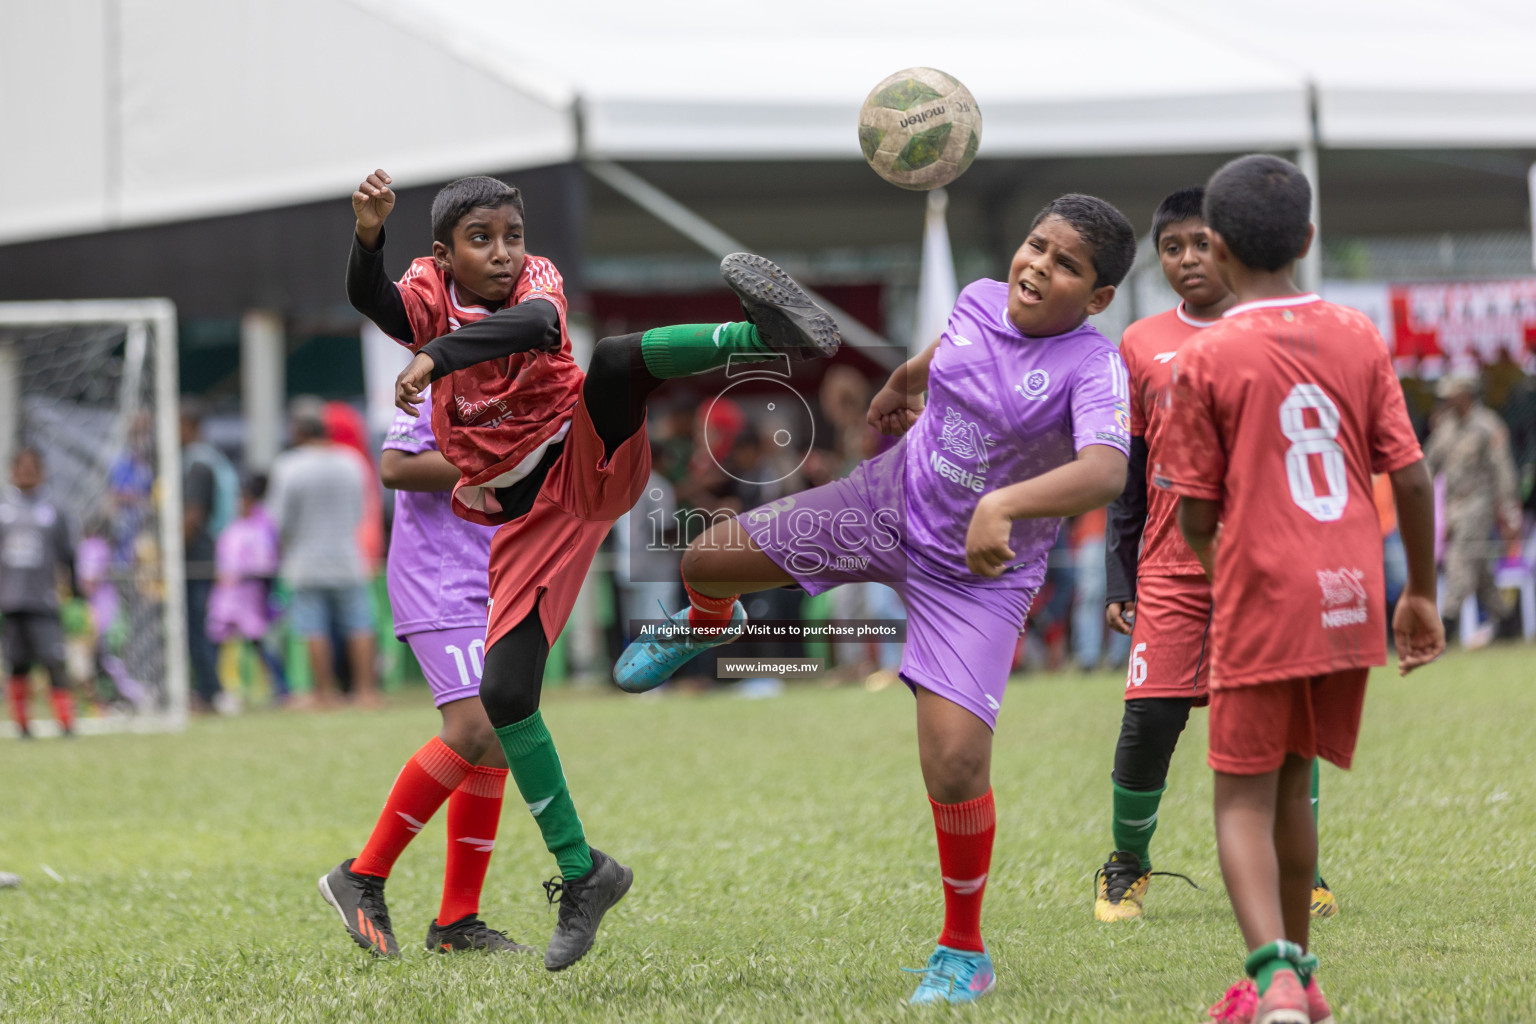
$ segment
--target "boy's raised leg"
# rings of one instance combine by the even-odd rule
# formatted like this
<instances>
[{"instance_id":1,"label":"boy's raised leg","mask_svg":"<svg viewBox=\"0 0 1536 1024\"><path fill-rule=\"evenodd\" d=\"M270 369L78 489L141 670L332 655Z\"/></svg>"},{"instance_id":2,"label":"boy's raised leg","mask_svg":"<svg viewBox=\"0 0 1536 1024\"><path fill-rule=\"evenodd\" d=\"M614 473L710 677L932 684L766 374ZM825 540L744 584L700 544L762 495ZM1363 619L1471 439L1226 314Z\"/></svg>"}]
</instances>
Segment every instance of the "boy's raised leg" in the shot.
<instances>
[{"instance_id":1,"label":"boy's raised leg","mask_svg":"<svg viewBox=\"0 0 1536 1024\"><path fill-rule=\"evenodd\" d=\"M681 637L636 639L623 651L613 670L616 683L627 692L646 692L662 684L685 663L703 651L737 638L745 628L746 616L739 599L740 594L775 588L796 582L754 544L735 517L716 524L692 543L682 559L681 573L690 605L671 616L672 622L688 631Z\"/></svg>"},{"instance_id":2,"label":"boy's raised leg","mask_svg":"<svg viewBox=\"0 0 1536 1024\"><path fill-rule=\"evenodd\" d=\"M835 355L841 341L836 322L781 268L761 256L735 252L721 262L721 275L740 298L747 320L742 322L678 325L645 331L641 345L647 370L659 379L687 376L726 366L731 356L761 359L780 353L799 360Z\"/></svg>"}]
</instances>

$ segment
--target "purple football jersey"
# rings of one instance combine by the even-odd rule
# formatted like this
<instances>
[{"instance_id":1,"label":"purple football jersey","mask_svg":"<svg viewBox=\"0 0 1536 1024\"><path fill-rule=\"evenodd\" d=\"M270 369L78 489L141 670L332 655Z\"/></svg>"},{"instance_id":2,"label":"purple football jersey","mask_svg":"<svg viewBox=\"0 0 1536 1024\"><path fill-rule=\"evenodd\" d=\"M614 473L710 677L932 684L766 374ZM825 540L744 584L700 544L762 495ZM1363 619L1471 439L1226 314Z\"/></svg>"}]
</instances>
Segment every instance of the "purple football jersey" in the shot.
<instances>
[{"instance_id":1,"label":"purple football jersey","mask_svg":"<svg viewBox=\"0 0 1536 1024\"><path fill-rule=\"evenodd\" d=\"M473 524L453 514L449 492L396 491L387 567L387 583L397 638L422 632L467 627L485 628L487 619L489 547L496 528ZM397 412L382 447L412 453L437 450L431 427L431 401L423 401L416 414Z\"/></svg>"},{"instance_id":2,"label":"purple football jersey","mask_svg":"<svg viewBox=\"0 0 1536 1024\"><path fill-rule=\"evenodd\" d=\"M981 495L1042 474L1072 461L1081 449L1098 443L1129 454L1128 371L1115 345L1089 324L1060 335L1033 338L1020 333L1007 318L1007 283L980 279L961 291L930 367L926 410L905 438L906 541L913 558L940 572L968 577L983 586L1039 587L1044 579L1046 559L1058 533L1060 518L1020 520L1013 524L1009 544L1017 556L996 579L972 576L965 563L965 542L972 514Z\"/></svg>"}]
</instances>

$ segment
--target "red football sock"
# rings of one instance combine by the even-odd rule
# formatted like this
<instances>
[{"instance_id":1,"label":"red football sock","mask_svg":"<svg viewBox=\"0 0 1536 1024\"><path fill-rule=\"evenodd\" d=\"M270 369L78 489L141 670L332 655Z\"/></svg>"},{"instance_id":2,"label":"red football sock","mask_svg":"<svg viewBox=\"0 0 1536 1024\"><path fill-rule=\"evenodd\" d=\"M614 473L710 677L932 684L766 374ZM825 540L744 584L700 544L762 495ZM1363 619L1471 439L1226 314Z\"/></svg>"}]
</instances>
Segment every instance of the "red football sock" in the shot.
<instances>
[{"instance_id":1,"label":"red football sock","mask_svg":"<svg viewBox=\"0 0 1536 1024\"><path fill-rule=\"evenodd\" d=\"M26 676L15 676L10 678L7 689L11 708L12 718L18 729L25 729L29 726L28 713L29 681Z\"/></svg>"},{"instance_id":2,"label":"red football sock","mask_svg":"<svg viewBox=\"0 0 1536 1024\"><path fill-rule=\"evenodd\" d=\"M68 731L73 729L74 721L74 703L71 693L66 689L51 689L50 695L56 721L62 729Z\"/></svg>"},{"instance_id":3,"label":"red football sock","mask_svg":"<svg viewBox=\"0 0 1536 1024\"><path fill-rule=\"evenodd\" d=\"M437 921L440 927L478 913L481 893L497 834L508 769L476 766L463 780L448 801L447 820L447 852L442 900Z\"/></svg>"},{"instance_id":4,"label":"red football sock","mask_svg":"<svg viewBox=\"0 0 1536 1024\"><path fill-rule=\"evenodd\" d=\"M945 900L945 921L939 944L955 949L976 952L984 951L980 928L980 916L995 834L995 807L991 789L982 796L959 804L940 804L930 799L935 821Z\"/></svg>"},{"instance_id":5,"label":"red football sock","mask_svg":"<svg viewBox=\"0 0 1536 1024\"><path fill-rule=\"evenodd\" d=\"M438 738L434 737L409 759L396 779L371 836L351 868L354 872L386 878L395 861L406 846L471 771L473 767Z\"/></svg>"},{"instance_id":6,"label":"red football sock","mask_svg":"<svg viewBox=\"0 0 1536 1024\"><path fill-rule=\"evenodd\" d=\"M685 590L690 601L689 623L690 627L727 627L731 621L734 605L740 595L717 598L700 594L684 581Z\"/></svg>"}]
</instances>

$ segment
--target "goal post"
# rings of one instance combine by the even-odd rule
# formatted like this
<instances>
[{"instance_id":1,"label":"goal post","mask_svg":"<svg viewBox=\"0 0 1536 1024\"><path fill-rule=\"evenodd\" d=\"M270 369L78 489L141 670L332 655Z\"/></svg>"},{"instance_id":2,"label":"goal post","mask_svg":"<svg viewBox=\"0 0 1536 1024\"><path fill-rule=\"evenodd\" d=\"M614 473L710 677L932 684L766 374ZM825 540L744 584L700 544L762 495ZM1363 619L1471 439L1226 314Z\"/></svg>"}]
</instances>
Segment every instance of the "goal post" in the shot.
<instances>
[{"instance_id":1,"label":"goal post","mask_svg":"<svg viewBox=\"0 0 1536 1024\"><path fill-rule=\"evenodd\" d=\"M187 619L184 557L176 309L170 299L0 302L0 464L8 475L12 454L22 444L37 449L45 458L45 489L69 520L77 545L94 545L100 570L90 599L95 640L86 672L113 696L111 715L82 715L76 726L82 732L175 730L184 727L188 711Z\"/></svg>"}]
</instances>

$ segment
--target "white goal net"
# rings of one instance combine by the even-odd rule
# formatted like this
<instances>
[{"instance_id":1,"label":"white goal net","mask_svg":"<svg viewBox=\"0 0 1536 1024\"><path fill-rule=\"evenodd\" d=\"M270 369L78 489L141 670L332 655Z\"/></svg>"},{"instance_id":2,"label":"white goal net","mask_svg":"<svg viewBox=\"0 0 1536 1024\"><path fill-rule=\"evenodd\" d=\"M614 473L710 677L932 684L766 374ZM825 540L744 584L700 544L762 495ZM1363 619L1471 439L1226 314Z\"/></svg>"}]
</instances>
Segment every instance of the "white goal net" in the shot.
<instances>
[{"instance_id":1,"label":"white goal net","mask_svg":"<svg viewBox=\"0 0 1536 1024\"><path fill-rule=\"evenodd\" d=\"M77 728L82 732L179 728L185 722L188 692L175 307L166 299L23 303L0 303L0 463L8 486L12 455L21 445L37 450L43 458L46 494L65 513L77 546L77 573L85 601L66 615L66 665L81 706Z\"/></svg>"}]
</instances>

